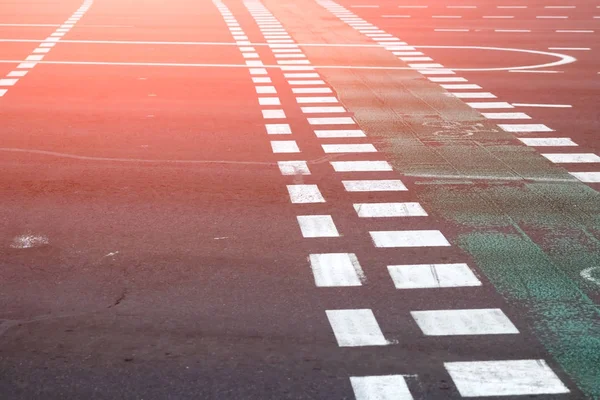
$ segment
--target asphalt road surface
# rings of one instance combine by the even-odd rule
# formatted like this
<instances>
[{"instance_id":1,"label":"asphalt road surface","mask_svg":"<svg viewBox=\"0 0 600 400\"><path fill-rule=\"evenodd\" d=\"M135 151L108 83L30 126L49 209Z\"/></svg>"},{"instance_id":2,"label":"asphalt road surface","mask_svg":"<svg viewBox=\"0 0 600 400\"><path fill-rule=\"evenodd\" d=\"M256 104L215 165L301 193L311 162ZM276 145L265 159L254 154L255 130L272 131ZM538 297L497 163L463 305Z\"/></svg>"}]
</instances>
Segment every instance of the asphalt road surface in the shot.
<instances>
[{"instance_id":1,"label":"asphalt road surface","mask_svg":"<svg viewBox=\"0 0 600 400\"><path fill-rule=\"evenodd\" d=\"M485 398L600 399L600 363L600 2L547 0L335 0L0 0L0 399L328 399L384 400Z\"/></svg>"}]
</instances>

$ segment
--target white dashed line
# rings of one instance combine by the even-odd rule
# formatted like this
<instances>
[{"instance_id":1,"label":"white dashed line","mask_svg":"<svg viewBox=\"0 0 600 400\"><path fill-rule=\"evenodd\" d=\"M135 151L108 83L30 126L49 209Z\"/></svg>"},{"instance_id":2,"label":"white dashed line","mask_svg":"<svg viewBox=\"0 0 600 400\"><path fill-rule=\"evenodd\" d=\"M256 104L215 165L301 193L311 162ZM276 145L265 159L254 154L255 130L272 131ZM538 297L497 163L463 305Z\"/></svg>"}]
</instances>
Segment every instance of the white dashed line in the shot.
<instances>
[{"instance_id":1,"label":"white dashed line","mask_svg":"<svg viewBox=\"0 0 600 400\"><path fill-rule=\"evenodd\" d=\"M375 231L369 232L376 247L384 248L397 247L409 247L450 246L450 244L439 230L412 230L408 231Z\"/></svg>"},{"instance_id":2,"label":"white dashed line","mask_svg":"<svg viewBox=\"0 0 600 400\"><path fill-rule=\"evenodd\" d=\"M297 218L303 237L307 238L330 237L336 237L340 236L332 218L330 215L305 215L301 216L297 216Z\"/></svg>"},{"instance_id":3,"label":"white dashed line","mask_svg":"<svg viewBox=\"0 0 600 400\"><path fill-rule=\"evenodd\" d=\"M307 203L324 203L325 201L317 185L311 184L299 184L295 185L287 185L288 192L292 203L298 204Z\"/></svg>"},{"instance_id":4,"label":"white dashed line","mask_svg":"<svg viewBox=\"0 0 600 400\"><path fill-rule=\"evenodd\" d=\"M412 316L424 335L429 336L472 335L513 334L518 334L519 332L506 315L499 309L466 309L462 310L441 310L411 311Z\"/></svg>"},{"instance_id":5,"label":"white dashed line","mask_svg":"<svg viewBox=\"0 0 600 400\"><path fill-rule=\"evenodd\" d=\"M402 375L385 375L381 376L349 377L356 400L414 400Z\"/></svg>"},{"instance_id":6,"label":"white dashed line","mask_svg":"<svg viewBox=\"0 0 600 400\"><path fill-rule=\"evenodd\" d=\"M550 394L569 393L568 389L550 368L544 360L504 360L502 361L481 361L447 362L443 364L450 375L460 394L464 397L477 397Z\"/></svg>"},{"instance_id":7,"label":"white dashed line","mask_svg":"<svg viewBox=\"0 0 600 400\"><path fill-rule=\"evenodd\" d=\"M379 346L383 346L389 344L385 338L373 313L370 309L350 309L348 310L327 310L326 313L338 344L341 347Z\"/></svg>"},{"instance_id":8,"label":"white dashed line","mask_svg":"<svg viewBox=\"0 0 600 400\"><path fill-rule=\"evenodd\" d=\"M422 289L458 287L481 286L481 283L466 263L457 263L455 264L431 264L409 265L391 265L387 267L394 284L397 289Z\"/></svg>"},{"instance_id":9,"label":"white dashed line","mask_svg":"<svg viewBox=\"0 0 600 400\"><path fill-rule=\"evenodd\" d=\"M309 258L316 286L319 287L338 287L361 286L364 279L364 274L355 254L349 253L327 253L325 254L311 254Z\"/></svg>"},{"instance_id":10,"label":"white dashed line","mask_svg":"<svg viewBox=\"0 0 600 400\"><path fill-rule=\"evenodd\" d=\"M354 204L354 207L359 217L365 218L382 217L403 217L426 216L428 215L419 203L413 202L406 203L362 203Z\"/></svg>"}]
</instances>

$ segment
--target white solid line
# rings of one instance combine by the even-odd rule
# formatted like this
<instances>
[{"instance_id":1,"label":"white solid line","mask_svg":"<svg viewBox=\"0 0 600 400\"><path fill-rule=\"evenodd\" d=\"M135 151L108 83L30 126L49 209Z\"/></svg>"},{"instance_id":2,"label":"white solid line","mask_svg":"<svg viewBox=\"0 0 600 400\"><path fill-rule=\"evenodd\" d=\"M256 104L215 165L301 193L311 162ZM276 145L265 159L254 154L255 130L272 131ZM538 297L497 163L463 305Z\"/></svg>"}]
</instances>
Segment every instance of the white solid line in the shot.
<instances>
[{"instance_id":1,"label":"white solid line","mask_svg":"<svg viewBox=\"0 0 600 400\"><path fill-rule=\"evenodd\" d=\"M287 185L287 187L290 197L292 203L322 203L326 202L319 190L317 185L311 184L298 184L294 185Z\"/></svg>"},{"instance_id":2,"label":"white solid line","mask_svg":"<svg viewBox=\"0 0 600 400\"><path fill-rule=\"evenodd\" d=\"M493 94L488 92L472 92L474 93L466 92L452 92L448 94L450 94L455 97L463 99L467 99L471 98L476 99L496 98L497 97Z\"/></svg>"},{"instance_id":3,"label":"white solid line","mask_svg":"<svg viewBox=\"0 0 600 400\"><path fill-rule=\"evenodd\" d=\"M364 131L356 129L357 130L343 129L337 130L315 130L315 135L319 138L340 138L361 137L366 137Z\"/></svg>"},{"instance_id":4,"label":"white solid line","mask_svg":"<svg viewBox=\"0 0 600 400\"><path fill-rule=\"evenodd\" d=\"M506 102L468 102L466 104L475 109L508 109L515 108L510 104Z\"/></svg>"},{"instance_id":5,"label":"white solid line","mask_svg":"<svg viewBox=\"0 0 600 400\"><path fill-rule=\"evenodd\" d=\"M309 259L315 282L317 287L338 287L361 286L365 279L364 274L355 254L351 253L326 253L324 254L311 254Z\"/></svg>"},{"instance_id":6,"label":"white solid line","mask_svg":"<svg viewBox=\"0 0 600 400\"><path fill-rule=\"evenodd\" d=\"M541 155L549 160L554 163L600 163L600 156L593 153L546 153Z\"/></svg>"},{"instance_id":7,"label":"white solid line","mask_svg":"<svg viewBox=\"0 0 600 400\"><path fill-rule=\"evenodd\" d=\"M260 97L258 98L259 102L259 105L267 106L270 105L281 105L280 100L279 98L275 97Z\"/></svg>"},{"instance_id":8,"label":"white solid line","mask_svg":"<svg viewBox=\"0 0 600 400\"><path fill-rule=\"evenodd\" d=\"M264 119L281 119L286 118L286 116L284 110L280 109L275 109L277 110L262 110L262 114Z\"/></svg>"},{"instance_id":9,"label":"white solid line","mask_svg":"<svg viewBox=\"0 0 600 400\"><path fill-rule=\"evenodd\" d=\"M297 144L294 140L288 140L284 141L270 141L273 153L298 153L300 152L299 148Z\"/></svg>"},{"instance_id":10,"label":"white solid line","mask_svg":"<svg viewBox=\"0 0 600 400\"><path fill-rule=\"evenodd\" d=\"M461 310L439 310L411 311L411 315L425 336L474 335L511 334L518 334L519 332L506 315L499 309L465 309Z\"/></svg>"},{"instance_id":11,"label":"white solid line","mask_svg":"<svg viewBox=\"0 0 600 400\"><path fill-rule=\"evenodd\" d=\"M297 216L297 218L303 237L307 238L328 237L340 237L339 233L330 215L304 215L302 216Z\"/></svg>"},{"instance_id":12,"label":"white solid line","mask_svg":"<svg viewBox=\"0 0 600 400\"><path fill-rule=\"evenodd\" d=\"M389 343L385 338L371 309L350 309L346 310L325 310L339 347L377 346L388 345Z\"/></svg>"},{"instance_id":13,"label":"white solid line","mask_svg":"<svg viewBox=\"0 0 600 400\"><path fill-rule=\"evenodd\" d=\"M407 231L375 231L369 232L376 247L384 248L393 247L418 247L441 246L450 246L450 244L439 230L409 230Z\"/></svg>"},{"instance_id":14,"label":"white solid line","mask_svg":"<svg viewBox=\"0 0 600 400\"><path fill-rule=\"evenodd\" d=\"M600 172L569 172L571 175L582 182L587 183L600 183Z\"/></svg>"},{"instance_id":15,"label":"white solid line","mask_svg":"<svg viewBox=\"0 0 600 400\"><path fill-rule=\"evenodd\" d=\"M387 171L391 171L393 170L391 166L388 162L384 161L339 161L330 163L336 172L368 172Z\"/></svg>"},{"instance_id":16,"label":"white solid line","mask_svg":"<svg viewBox=\"0 0 600 400\"><path fill-rule=\"evenodd\" d=\"M574 51L588 51L592 49L590 48L581 48L563 47L549 47L548 50L555 50Z\"/></svg>"},{"instance_id":17,"label":"white solid line","mask_svg":"<svg viewBox=\"0 0 600 400\"><path fill-rule=\"evenodd\" d=\"M279 161L278 166L282 175L309 175L311 174L306 161Z\"/></svg>"},{"instance_id":18,"label":"white solid line","mask_svg":"<svg viewBox=\"0 0 600 400\"><path fill-rule=\"evenodd\" d=\"M552 104L545 104L525 103L512 103L513 106L518 107L537 107L544 108L542 107L553 108L572 108L572 105Z\"/></svg>"},{"instance_id":19,"label":"white solid line","mask_svg":"<svg viewBox=\"0 0 600 400\"><path fill-rule=\"evenodd\" d=\"M478 89L482 89L481 86L474 84L441 84L440 86L445 89L464 90Z\"/></svg>"},{"instance_id":20,"label":"white solid line","mask_svg":"<svg viewBox=\"0 0 600 400\"><path fill-rule=\"evenodd\" d=\"M532 118L528 115L524 113L518 112L510 112L508 113L482 113L483 116L489 119L530 119Z\"/></svg>"},{"instance_id":21,"label":"white solid line","mask_svg":"<svg viewBox=\"0 0 600 400\"><path fill-rule=\"evenodd\" d=\"M414 400L406 383L405 378L401 375L384 375L382 376L372 376L350 377L350 380L356 400Z\"/></svg>"},{"instance_id":22,"label":"white solid line","mask_svg":"<svg viewBox=\"0 0 600 400\"><path fill-rule=\"evenodd\" d=\"M302 112L305 113L309 114L314 113L346 113L347 111L344 107L340 106L326 106L324 107L315 106L311 107L301 107Z\"/></svg>"},{"instance_id":23,"label":"white solid line","mask_svg":"<svg viewBox=\"0 0 600 400\"><path fill-rule=\"evenodd\" d=\"M292 134L291 129L289 124L267 124L265 125L267 132L267 134Z\"/></svg>"},{"instance_id":24,"label":"white solid line","mask_svg":"<svg viewBox=\"0 0 600 400\"><path fill-rule=\"evenodd\" d=\"M569 390L560 380L544 360L533 360L478 361L445 362L444 365L450 375L460 394L464 397L478 397L501 396L550 394L569 393Z\"/></svg>"},{"instance_id":25,"label":"white solid line","mask_svg":"<svg viewBox=\"0 0 600 400\"><path fill-rule=\"evenodd\" d=\"M355 124L355 121L350 117L326 117L322 118L308 118L309 125L346 125Z\"/></svg>"},{"instance_id":26,"label":"white solid line","mask_svg":"<svg viewBox=\"0 0 600 400\"><path fill-rule=\"evenodd\" d=\"M498 124L499 127L506 132L510 132L515 133L522 132L526 133L535 132L551 132L554 130L542 124Z\"/></svg>"},{"instance_id":27,"label":"white solid line","mask_svg":"<svg viewBox=\"0 0 600 400\"><path fill-rule=\"evenodd\" d=\"M395 217L427 216L426 212L419 203L413 202L408 202L404 203L358 203L353 205L359 217L364 218Z\"/></svg>"},{"instance_id":28,"label":"white solid line","mask_svg":"<svg viewBox=\"0 0 600 400\"><path fill-rule=\"evenodd\" d=\"M414 289L460 287L481 286L482 284L466 263L456 263L454 264L434 264L400 265L392 265L388 266L388 270L396 289Z\"/></svg>"},{"instance_id":29,"label":"white solid line","mask_svg":"<svg viewBox=\"0 0 600 400\"><path fill-rule=\"evenodd\" d=\"M292 88L292 92L295 94L319 94L332 93L332 89L325 87L321 88Z\"/></svg>"},{"instance_id":30,"label":"white solid line","mask_svg":"<svg viewBox=\"0 0 600 400\"><path fill-rule=\"evenodd\" d=\"M550 147L575 146L579 146L569 138L517 138L527 146L538 147Z\"/></svg>"},{"instance_id":31,"label":"white solid line","mask_svg":"<svg viewBox=\"0 0 600 400\"><path fill-rule=\"evenodd\" d=\"M351 192L376 192L399 191L406 191L407 189L405 185L399 180L344 180L342 182L346 191Z\"/></svg>"},{"instance_id":32,"label":"white solid line","mask_svg":"<svg viewBox=\"0 0 600 400\"><path fill-rule=\"evenodd\" d=\"M334 103L338 103L338 99L335 97L296 97L296 101L300 104L315 104Z\"/></svg>"},{"instance_id":33,"label":"white solid line","mask_svg":"<svg viewBox=\"0 0 600 400\"><path fill-rule=\"evenodd\" d=\"M323 144L322 147L325 153L329 154L332 153L366 153L377 152L376 148L371 144Z\"/></svg>"}]
</instances>

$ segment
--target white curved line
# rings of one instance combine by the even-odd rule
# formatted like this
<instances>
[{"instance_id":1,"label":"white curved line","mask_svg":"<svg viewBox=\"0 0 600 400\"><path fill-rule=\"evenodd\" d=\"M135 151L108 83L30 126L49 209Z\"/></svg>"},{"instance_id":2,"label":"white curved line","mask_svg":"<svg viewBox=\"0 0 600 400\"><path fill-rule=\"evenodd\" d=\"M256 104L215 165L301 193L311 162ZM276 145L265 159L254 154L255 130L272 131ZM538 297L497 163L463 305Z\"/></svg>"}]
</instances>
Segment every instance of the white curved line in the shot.
<instances>
[{"instance_id":1,"label":"white curved line","mask_svg":"<svg viewBox=\"0 0 600 400\"><path fill-rule=\"evenodd\" d=\"M489 68L462 68L458 69L454 68L445 68L455 71L492 71L515 70L535 69L553 67L564 65L575 62L576 58L568 55L557 53L534 50L509 48L478 46L424 46L412 45L412 47L419 48L436 48L441 49L445 48L450 49L474 49L485 50L504 51L508 51L541 55L559 58L560 60L548 63L526 66L509 67Z\"/></svg>"}]
</instances>

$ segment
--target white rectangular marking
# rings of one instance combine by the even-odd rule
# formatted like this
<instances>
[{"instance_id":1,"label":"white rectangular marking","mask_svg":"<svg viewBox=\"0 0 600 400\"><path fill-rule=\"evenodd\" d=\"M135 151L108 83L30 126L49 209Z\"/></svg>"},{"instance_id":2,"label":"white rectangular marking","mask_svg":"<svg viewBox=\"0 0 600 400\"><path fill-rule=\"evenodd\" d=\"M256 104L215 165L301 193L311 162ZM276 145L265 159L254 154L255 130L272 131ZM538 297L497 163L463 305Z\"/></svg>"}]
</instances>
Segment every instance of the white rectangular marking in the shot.
<instances>
[{"instance_id":1,"label":"white rectangular marking","mask_svg":"<svg viewBox=\"0 0 600 400\"><path fill-rule=\"evenodd\" d=\"M515 108L510 104L506 102L468 102L466 104L475 109L508 109Z\"/></svg>"},{"instance_id":2,"label":"white rectangular marking","mask_svg":"<svg viewBox=\"0 0 600 400\"><path fill-rule=\"evenodd\" d=\"M364 131L360 130L351 130L342 129L338 130L315 130L315 135L319 138L339 138L360 137L366 137Z\"/></svg>"},{"instance_id":3,"label":"white rectangular marking","mask_svg":"<svg viewBox=\"0 0 600 400\"><path fill-rule=\"evenodd\" d=\"M499 309L466 309L462 310L439 310L411 311L412 316L424 335L429 336L472 335L514 334L518 334L519 332L506 315Z\"/></svg>"},{"instance_id":4,"label":"white rectangular marking","mask_svg":"<svg viewBox=\"0 0 600 400\"><path fill-rule=\"evenodd\" d=\"M515 133L522 132L526 133L535 132L551 132L554 130L542 124L497 124L500 128L507 132L511 132Z\"/></svg>"},{"instance_id":5,"label":"white rectangular marking","mask_svg":"<svg viewBox=\"0 0 600 400\"><path fill-rule=\"evenodd\" d=\"M339 346L344 347L375 346L380 346L388 344L371 309L350 309L348 310L326 310L327 316Z\"/></svg>"},{"instance_id":6,"label":"white rectangular marking","mask_svg":"<svg viewBox=\"0 0 600 400\"><path fill-rule=\"evenodd\" d=\"M291 128L289 124L267 124L265 125L267 132L267 134L291 134Z\"/></svg>"},{"instance_id":7,"label":"white rectangular marking","mask_svg":"<svg viewBox=\"0 0 600 400\"><path fill-rule=\"evenodd\" d=\"M467 82L467 79L460 77L427 77L429 78L426 78L432 82L438 83L445 82Z\"/></svg>"},{"instance_id":8,"label":"white rectangular marking","mask_svg":"<svg viewBox=\"0 0 600 400\"><path fill-rule=\"evenodd\" d=\"M518 112L509 112L507 113L482 113L483 116L489 119L530 119L532 118L528 115L524 113Z\"/></svg>"},{"instance_id":9,"label":"white rectangular marking","mask_svg":"<svg viewBox=\"0 0 600 400\"><path fill-rule=\"evenodd\" d=\"M0 79L0 86L4 86L4 87L8 86L12 86L16 84L18 81L18 79Z\"/></svg>"},{"instance_id":10,"label":"white rectangular marking","mask_svg":"<svg viewBox=\"0 0 600 400\"><path fill-rule=\"evenodd\" d=\"M298 146L296 142L292 140L289 140L285 141L270 141L273 153L299 153L300 151Z\"/></svg>"},{"instance_id":11,"label":"white rectangular marking","mask_svg":"<svg viewBox=\"0 0 600 400\"><path fill-rule=\"evenodd\" d=\"M255 86L257 94L275 94L277 93L275 87L273 86Z\"/></svg>"},{"instance_id":12,"label":"white rectangular marking","mask_svg":"<svg viewBox=\"0 0 600 400\"><path fill-rule=\"evenodd\" d=\"M406 191L407 189L405 185L399 180L346 180L342 182L346 191L351 192L371 192L402 191Z\"/></svg>"},{"instance_id":13,"label":"white rectangular marking","mask_svg":"<svg viewBox=\"0 0 600 400\"><path fill-rule=\"evenodd\" d=\"M355 254L351 253L326 253L324 254L311 254L309 260L315 281L316 287L338 287L361 286L364 279L364 274Z\"/></svg>"},{"instance_id":14,"label":"white rectangular marking","mask_svg":"<svg viewBox=\"0 0 600 400\"><path fill-rule=\"evenodd\" d=\"M600 172L570 172L571 175L582 182L587 183L600 183Z\"/></svg>"},{"instance_id":15,"label":"white rectangular marking","mask_svg":"<svg viewBox=\"0 0 600 400\"><path fill-rule=\"evenodd\" d=\"M278 97L260 97L258 98L259 102L259 105L267 106L272 105L281 105L280 100Z\"/></svg>"},{"instance_id":16,"label":"white rectangular marking","mask_svg":"<svg viewBox=\"0 0 600 400\"><path fill-rule=\"evenodd\" d=\"M538 147L552 147L573 146L579 146L569 138L517 138L527 146Z\"/></svg>"},{"instance_id":17,"label":"white rectangular marking","mask_svg":"<svg viewBox=\"0 0 600 400\"><path fill-rule=\"evenodd\" d=\"M311 174L306 161L279 161L278 166L282 175L309 175Z\"/></svg>"},{"instance_id":18,"label":"white rectangular marking","mask_svg":"<svg viewBox=\"0 0 600 400\"><path fill-rule=\"evenodd\" d=\"M477 397L550 394L569 393L569 390L560 380L544 360L533 360L476 361L454 362L447 362L443 364L450 375L460 394L464 397Z\"/></svg>"},{"instance_id":19,"label":"white rectangular marking","mask_svg":"<svg viewBox=\"0 0 600 400\"><path fill-rule=\"evenodd\" d=\"M376 247L384 248L397 247L413 247L446 246L450 246L450 244L439 230L410 230L408 231L375 231L369 232Z\"/></svg>"},{"instance_id":20,"label":"white rectangular marking","mask_svg":"<svg viewBox=\"0 0 600 400\"><path fill-rule=\"evenodd\" d=\"M321 103L338 103L338 101L336 97L296 97L297 102L300 104Z\"/></svg>"},{"instance_id":21,"label":"white rectangular marking","mask_svg":"<svg viewBox=\"0 0 600 400\"><path fill-rule=\"evenodd\" d=\"M322 80L290 80L289 79L288 84L293 85L323 85L326 83Z\"/></svg>"},{"instance_id":22,"label":"white rectangular marking","mask_svg":"<svg viewBox=\"0 0 600 400\"><path fill-rule=\"evenodd\" d=\"M298 184L294 185L286 185L290 196L291 202L296 204L309 203L324 203L325 200L319 190L317 185L311 184Z\"/></svg>"},{"instance_id":23,"label":"white rectangular marking","mask_svg":"<svg viewBox=\"0 0 600 400\"><path fill-rule=\"evenodd\" d=\"M312 107L301 107L302 112L307 114L314 113L346 113L347 111L344 107L340 106L332 106L326 107L328 106L322 107L314 106Z\"/></svg>"},{"instance_id":24,"label":"white rectangular marking","mask_svg":"<svg viewBox=\"0 0 600 400\"><path fill-rule=\"evenodd\" d=\"M336 172L366 172L389 171L393 171L392 166L388 162L384 161L339 161L330 163Z\"/></svg>"},{"instance_id":25,"label":"white rectangular marking","mask_svg":"<svg viewBox=\"0 0 600 400\"><path fill-rule=\"evenodd\" d=\"M497 97L493 94L488 92L475 92L471 93L467 92L453 92L449 94L461 99L466 98L473 98L477 99L488 98L495 98Z\"/></svg>"},{"instance_id":26,"label":"white rectangular marking","mask_svg":"<svg viewBox=\"0 0 600 400\"><path fill-rule=\"evenodd\" d=\"M414 400L402 375L385 375L383 376L350 377L350 380L356 400Z\"/></svg>"},{"instance_id":27,"label":"white rectangular marking","mask_svg":"<svg viewBox=\"0 0 600 400\"><path fill-rule=\"evenodd\" d=\"M441 84L440 86L445 89L460 89L464 90L475 89L482 89L479 85L475 84Z\"/></svg>"},{"instance_id":28,"label":"white rectangular marking","mask_svg":"<svg viewBox=\"0 0 600 400\"><path fill-rule=\"evenodd\" d=\"M322 118L308 118L309 125L348 125L355 124L355 121L350 117L326 117Z\"/></svg>"},{"instance_id":29,"label":"white rectangular marking","mask_svg":"<svg viewBox=\"0 0 600 400\"><path fill-rule=\"evenodd\" d=\"M285 112L283 110L279 109L277 110L262 110L262 112L263 118L268 119L279 119L286 118Z\"/></svg>"},{"instance_id":30,"label":"white rectangular marking","mask_svg":"<svg viewBox=\"0 0 600 400\"><path fill-rule=\"evenodd\" d=\"M12 71L7 74L7 77L23 77L29 72L27 71Z\"/></svg>"},{"instance_id":31,"label":"white rectangular marking","mask_svg":"<svg viewBox=\"0 0 600 400\"><path fill-rule=\"evenodd\" d=\"M380 217L401 217L424 216L428 215L419 203L413 202L408 202L404 203L362 203L354 204L354 207L359 217L363 218Z\"/></svg>"},{"instance_id":32,"label":"white rectangular marking","mask_svg":"<svg viewBox=\"0 0 600 400\"><path fill-rule=\"evenodd\" d=\"M297 218L303 237L307 238L328 237L340 237L339 233L330 215L305 215L303 216L297 216Z\"/></svg>"},{"instance_id":33,"label":"white rectangular marking","mask_svg":"<svg viewBox=\"0 0 600 400\"><path fill-rule=\"evenodd\" d=\"M462 287L481 286L482 284L465 262L455 264L428 264L406 265L392 265L388 266L388 270L394 284L397 289L414 289L437 288Z\"/></svg>"},{"instance_id":34,"label":"white rectangular marking","mask_svg":"<svg viewBox=\"0 0 600 400\"><path fill-rule=\"evenodd\" d=\"M318 78L320 74L316 73L284 73L284 77L287 78Z\"/></svg>"},{"instance_id":35,"label":"white rectangular marking","mask_svg":"<svg viewBox=\"0 0 600 400\"><path fill-rule=\"evenodd\" d=\"M325 87L321 87L323 88L292 88L292 92L295 94L321 94L332 93L332 89Z\"/></svg>"},{"instance_id":36,"label":"white rectangular marking","mask_svg":"<svg viewBox=\"0 0 600 400\"><path fill-rule=\"evenodd\" d=\"M376 148L371 144L323 144L322 147L325 153L364 153L377 152Z\"/></svg>"},{"instance_id":37,"label":"white rectangular marking","mask_svg":"<svg viewBox=\"0 0 600 400\"><path fill-rule=\"evenodd\" d=\"M525 103L512 103L513 106L518 107L529 107L550 108L572 108L572 105L554 104L545 104Z\"/></svg>"},{"instance_id":38,"label":"white rectangular marking","mask_svg":"<svg viewBox=\"0 0 600 400\"><path fill-rule=\"evenodd\" d=\"M575 154L555 153L546 153L541 155L549 160L554 163L600 163L600 156L593 153L579 153Z\"/></svg>"},{"instance_id":39,"label":"white rectangular marking","mask_svg":"<svg viewBox=\"0 0 600 400\"><path fill-rule=\"evenodd\" d=\"M267 77L252 77L253 84L254 83L272 83L271 78Z\"/></svg>"}]
</instances>

